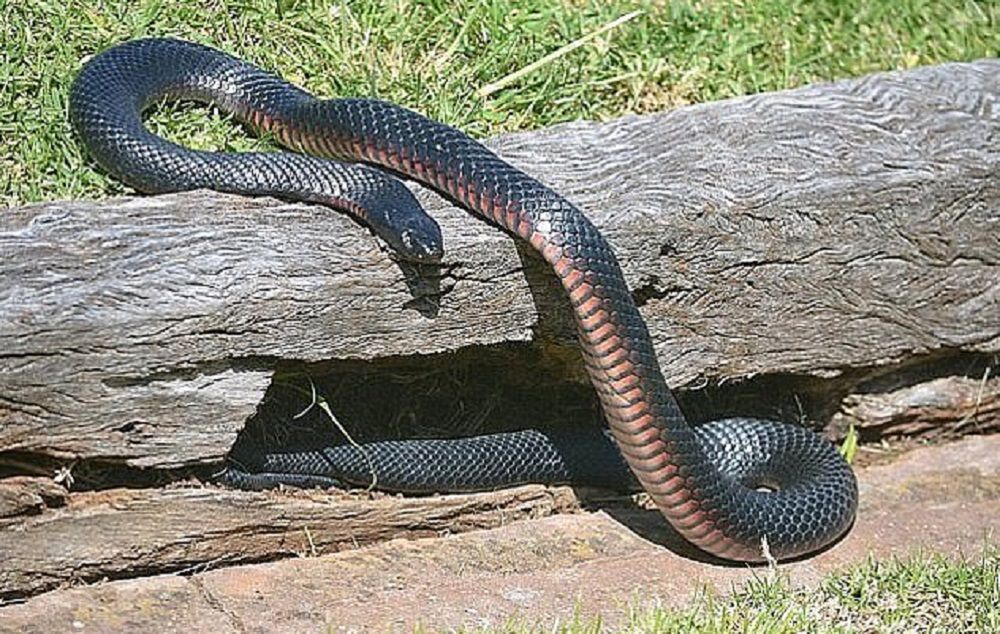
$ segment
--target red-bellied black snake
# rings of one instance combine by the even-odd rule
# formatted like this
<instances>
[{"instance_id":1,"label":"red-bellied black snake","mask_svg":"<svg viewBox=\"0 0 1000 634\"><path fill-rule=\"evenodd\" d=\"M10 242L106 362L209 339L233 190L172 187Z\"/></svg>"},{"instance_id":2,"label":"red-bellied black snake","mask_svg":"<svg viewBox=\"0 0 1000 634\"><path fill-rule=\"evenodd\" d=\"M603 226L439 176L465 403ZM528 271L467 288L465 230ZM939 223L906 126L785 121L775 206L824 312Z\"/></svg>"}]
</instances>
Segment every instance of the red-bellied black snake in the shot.
<instances>
[{"instance_id":1,"label":"red-bellied black snake","mask_svg":"<svg viewBox=\"0 0 1000 634\"><path fill-rule=\"evenodd\" d=\"M206 188L248 194L265 194L322 203L353 215L370 226L406 257L431 261L441 258L440 231L398 179L372 166L339 163L319 156L375 164L430 186L530 244L554 270L572 303L585 364L612 434L631 471L673 527L694 545L721 558L760 561L764 539L775 558L795 557L824 547L845 532L857 511L857 485L851 470L832 445L801 427L745 418L698 428L689 426L663 378L647 327L626 284L613 251L589 219L559 194L512 166L464 133L393 104L371 99L321 100L250 64L210 48L176 40L152 39L127 42L98 54L83 67L71 90L70 115L76 130L93 157L105 169L141 191L158 192ZM225 153L192 151L148 133L140 120L144 107L162 96L186 97L212 102L303 153Z\"/></svg>"}]
</instances>

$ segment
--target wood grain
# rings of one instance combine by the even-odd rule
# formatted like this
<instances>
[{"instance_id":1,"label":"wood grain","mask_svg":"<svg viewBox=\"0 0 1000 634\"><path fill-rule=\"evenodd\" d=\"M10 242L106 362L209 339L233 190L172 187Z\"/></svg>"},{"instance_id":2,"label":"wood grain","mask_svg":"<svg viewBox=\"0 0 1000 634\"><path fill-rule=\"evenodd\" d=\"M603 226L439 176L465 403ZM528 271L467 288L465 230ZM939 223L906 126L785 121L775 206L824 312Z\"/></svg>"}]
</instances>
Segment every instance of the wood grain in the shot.
<instances>
[{"instance_id":1,"label":"wood grain","mask_svg":"<svg viewBox=\"0 0 1000 634\"><path fill-rule=\"evenodd\" d=\"M884 438L915 437L936 438L975 433L994 433L1000 430L1000 379L984 375L980 380L959 376L948 376L884 392L860 393L851 394L843 399L842 408L834 417L833 424L845 429L851 424L865 434Z\"/></svg>"},{"instance_id":2,"label":"wood grain","mask_svg":"<svg viewBox=\"0 0 1000 634\"><path fill-rule=\"evenodd\" d=\"M591 217L614 245L654 337L664 371L675 388L777 372L830 378L856 367L903 363L935 351L997 352L1000 344L1000 60L987 60L893 73L598 123L574 123L490 141L500 155L564 193ZM421 189L420 198L443 226L447 253L445 264L418 277L394 261L367 231L326 208L206 193L88 202L56 202L3 211L0 221L0 449L162 468L217 462L257 406L277 363L429 355L492 345L530 342L576 354L566 301L551 278L508 237Z\"/></svg>"},{"instance_id":3,"label":"wood grain","mask_svg":"<svg viewBox=\"0 0 1000 634\"><path fill-rule=\"evenodd\" d=\"M73 583L175 571L204 570L219 566L293 556L309 556L354 548L399 537L417 538L502 526L510 521L574 510L579 505L570 488L530 485L489 493L411 498L378 497L372 500L363 495L308 493L265 494L209 488L128 490L123 489L73 494L70 505L15 523L0 521L3 556L0 560L0 601L32 594Z\"/></svg>"}]
</instances>

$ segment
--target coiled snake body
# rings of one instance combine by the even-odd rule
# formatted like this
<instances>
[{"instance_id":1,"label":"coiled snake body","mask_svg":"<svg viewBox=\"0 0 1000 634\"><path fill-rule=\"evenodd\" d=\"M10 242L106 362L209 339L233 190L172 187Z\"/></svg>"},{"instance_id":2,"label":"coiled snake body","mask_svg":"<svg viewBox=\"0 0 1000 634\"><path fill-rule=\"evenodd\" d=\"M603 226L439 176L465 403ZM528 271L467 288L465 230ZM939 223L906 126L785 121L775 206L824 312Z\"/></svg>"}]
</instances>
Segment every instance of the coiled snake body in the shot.
<instances>
[{"instance_id":1,"label":"coiled snake body","mask_svg":"<svg viewBox=\"0 0 1000 634\"><path fill-rule=\"evenodd\" d=\"M96 56L84 66L71 88L70 113L75 129L99 165L122 180L146 193L204 188L248 194L266 194L321 203L356 216L408 258L433 261L441 257L440 231L400 181L375 168L294 153L223 153L192 151L157 137L142 127L141 112L152 100L168 95L213 102L251 124L274 134L284 145L307 154L377 164L431 186L532 245L555 270L572 304L585 364L616 444L635 477L673 527L697 547L725 559L761 561L763 539L774 557L787 558L809 553L832 542L850 526L857 506L857 484L849 467L830 444L807 430L775 422L739 419L692 428L686 422L662 376L647 328L627 287L615 255L593 224L568 201L535 179L509 165L484 146L455 129L390 103L367 99L320 100L273 75L214 49L177 40L151 39L123 43ZM461 460L466 452L418 440L410 453L396 444L385 455L413 472L421 456L437 461ZM490 450L499 455L518 449L508 439ZM528 441L529 452L545 444Z\"/></svg>"}]
</instances>

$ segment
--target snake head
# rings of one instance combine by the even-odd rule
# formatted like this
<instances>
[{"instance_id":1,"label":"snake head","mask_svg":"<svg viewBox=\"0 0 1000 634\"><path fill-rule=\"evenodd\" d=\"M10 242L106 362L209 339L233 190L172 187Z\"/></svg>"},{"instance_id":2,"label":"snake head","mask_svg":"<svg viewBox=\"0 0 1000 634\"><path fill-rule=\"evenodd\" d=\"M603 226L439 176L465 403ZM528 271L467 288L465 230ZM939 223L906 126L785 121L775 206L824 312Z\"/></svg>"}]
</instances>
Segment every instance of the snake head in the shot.
<instances>
[{"instance_id":1,"label":"snake head","mask_svg":"<svg viewBox=\"0 0 1000 634\"><path fill-rule=\"evenodd\" d=\"M408 260L424 263L439 263L443 256L442 238L439 227L436 222L430 219L431 227L422 227L403 230L399 236L398 244L392 244L393 248L403 257Z\"/></svg>"},{"instance_id":2,"label":"snake head","mask_svg":"<svg viewBox=\"0 0 1000 634\"><path fill-rule=\"evenodd\" d=\"M391 191L384 190L367 205L366 221L375 233L387 243L403 259L414 262L425 263L439 263L443 256L443 240L440 228L436 221L428 215L409 189L397 180L398 186L393 186Z\"/></svg>"}]
</instances>

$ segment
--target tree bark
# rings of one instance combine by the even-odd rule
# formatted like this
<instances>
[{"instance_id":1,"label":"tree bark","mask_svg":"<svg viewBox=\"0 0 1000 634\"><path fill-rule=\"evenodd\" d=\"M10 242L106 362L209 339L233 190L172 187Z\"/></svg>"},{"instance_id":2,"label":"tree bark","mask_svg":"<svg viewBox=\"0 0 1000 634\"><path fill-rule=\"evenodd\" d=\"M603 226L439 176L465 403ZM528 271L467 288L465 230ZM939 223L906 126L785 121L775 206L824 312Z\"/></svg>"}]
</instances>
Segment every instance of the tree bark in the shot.
<instances>
[{"instance_id":1,"label":"tree bark","mask_svg":"<svg viewBox=\"0 0 1000 634\"><path fill-rule=\"evenodd\" d=\"M493 140L490 145L509 161L561 191L597 222L615 248L653 334L664 371L673 387L775 372L833 377L848 368L893 363L941 349L994 353L1000 346L1000 162L995 146L1000 130L1000 61L988 60L899 72L600 123L574 123ZM0 217L0 448L60 456L116 459L138 467L191 465L219 460L258 404L277 360L373 359L397 355L421 355L542 338L573 347L568 305L558 287L512 239L421 189L421 200L442 225L448 254L443 265L416 278L362 228L322 207L204 193L90 202L56 202L6 210Z\"/></svg>"},{"instance_id":2,"label":"tree bark","mask_svg":"<svg viewBox=\"0 0 1000 634\"><path fill-rule=\"evenodd\" d=\"M401 537L416 538L497 527L511 521L579 508L570 488L531 485L488 493L412 498L298 492L280 495L213 489L122 489L74 494L73 504L21 521L18 530L3 531L3 558L0 564L0 600L26 596L67 584L175 571L188 571L293 556L313 556Z\"/></svg>"}]
</instances>

